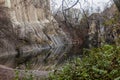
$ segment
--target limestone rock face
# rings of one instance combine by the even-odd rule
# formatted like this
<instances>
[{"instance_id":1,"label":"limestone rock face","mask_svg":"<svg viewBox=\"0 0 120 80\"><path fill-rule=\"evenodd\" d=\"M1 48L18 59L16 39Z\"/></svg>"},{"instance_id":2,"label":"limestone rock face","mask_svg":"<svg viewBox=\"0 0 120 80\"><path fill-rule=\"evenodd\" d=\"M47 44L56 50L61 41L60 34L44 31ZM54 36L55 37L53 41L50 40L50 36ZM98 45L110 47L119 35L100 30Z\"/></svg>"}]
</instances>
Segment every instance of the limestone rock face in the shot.
<instances>
[{"instance_id":1,"label":"limestone rock face","mask_svg":"<svg viewBox=\"0 0 120 80\"><path fill-rule=\"evenodd\" d=\"M50 0L0 0L0 5L1 7L7 8L7 11L6 12L9 15L10 21L14 30L13 31L14 31L18 38L18 40L17 40L18 42L17 45L14 45L22 49L24 51L30 50L33 49L37 47L37 48L55 47L56 46L64 45L65 43L71 42L68 37L68 39L66 34L62 31L62 29L58 27L58 25L57 22L55 20L52 15L52 17L50 12ZM21 43L20 44L18 40L20 40Z\"/></svg>"}]
</instances>

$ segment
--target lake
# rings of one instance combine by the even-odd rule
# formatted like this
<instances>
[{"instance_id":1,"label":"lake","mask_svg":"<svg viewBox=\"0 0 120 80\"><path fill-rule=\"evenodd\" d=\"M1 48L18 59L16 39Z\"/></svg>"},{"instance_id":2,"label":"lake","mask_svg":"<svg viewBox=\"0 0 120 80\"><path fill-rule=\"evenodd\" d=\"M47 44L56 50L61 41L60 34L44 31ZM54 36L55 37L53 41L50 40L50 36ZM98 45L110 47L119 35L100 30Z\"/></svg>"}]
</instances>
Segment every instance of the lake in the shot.
<instances>
[{"instance_id":1,"label":"lake","mask_svg":"<svg viewBox=\"0 0 120 80\"><path fill-rule=\"evenodd\" d=\"M22 54L9 55L1 56L0 59L0 64L3 65L4 65L11 68L16 69L16 68L22 70L28 69L33 70L37 70L46 71L54 69L54 68L59 67L61 66L69 60L73 59L75 57L82 57L81 50L82 49L78 46L72 45L68 45L66 46L62 46L54 48L48 49L42 49L38 51L33 51Z\"/></svg>"}]
</instances>

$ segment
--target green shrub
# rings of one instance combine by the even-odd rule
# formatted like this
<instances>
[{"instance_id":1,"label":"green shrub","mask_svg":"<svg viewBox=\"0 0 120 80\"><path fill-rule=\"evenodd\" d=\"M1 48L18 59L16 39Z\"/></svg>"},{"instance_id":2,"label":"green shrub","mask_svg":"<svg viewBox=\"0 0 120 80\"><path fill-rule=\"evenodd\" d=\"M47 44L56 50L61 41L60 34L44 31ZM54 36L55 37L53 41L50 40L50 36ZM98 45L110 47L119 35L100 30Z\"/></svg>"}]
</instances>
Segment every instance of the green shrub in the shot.
<instances>
[{"instance_id":1,"label":"green shrub","mask_svg":"<svg viewBox=\"0 0 120 80\"><path fill-rule=\"evenodd\" d=\"M90 50L85 51L86 54L85 55L82 59L80 58L76 58L72 61L71 61L64 66L60 69L59 70L55 70L54 72L49 75L49 80L120 80L120 46L113 46L109 45L105 45L99 48L94 48Z\"/></svg>"}]
</instances>

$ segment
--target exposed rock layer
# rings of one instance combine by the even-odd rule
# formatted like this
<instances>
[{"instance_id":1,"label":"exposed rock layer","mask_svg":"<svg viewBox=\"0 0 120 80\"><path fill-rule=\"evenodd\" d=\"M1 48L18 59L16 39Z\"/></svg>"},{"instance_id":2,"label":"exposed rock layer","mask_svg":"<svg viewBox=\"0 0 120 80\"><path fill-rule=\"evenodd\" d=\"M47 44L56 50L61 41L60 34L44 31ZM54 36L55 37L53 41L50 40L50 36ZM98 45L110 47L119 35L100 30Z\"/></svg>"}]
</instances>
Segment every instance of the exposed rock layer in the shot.
<instances>
[{"instance_id":1,"label":"exposed rock layer","mask_svg":"<svg viewBox=\"0 0 120 80\"><path fill-rule=\"evenodd\" d=\"M15 36L11 34L8 35L12 35L15 38L16 42L12 42L14 41L12 40L5 39L6 42L3 42L7 44L6 47L11 50L8 50L8 51L16 49L18 52L22 52L23 50L23 53L30 50L38 48L45 48L54 47L58 46L63 45L66 43L71 42L67 36L62 30L63 29L59 28L57 23L53 17L51 16L50 9L49 0L0 0L0 5L2 9L0 9L5 11L7 17L5 21L8 19L11 25L7 24L7 27L8 26L12 26ZM5 15L1 13L0 15L0 19L3 20L4 17L1 17ZM13 47L13 49L10 48ZM6 26L6 23L4 23L5 24ZM1 38L0 41L2 40ZM4 43L3 45L5 45ZM13 45L14 43L14 47ZM3 50L2 52L4 52ZM12 46L9 46L10 45ZM3 46L2 47L3 49Z\"/></svg>"}]
</instances>

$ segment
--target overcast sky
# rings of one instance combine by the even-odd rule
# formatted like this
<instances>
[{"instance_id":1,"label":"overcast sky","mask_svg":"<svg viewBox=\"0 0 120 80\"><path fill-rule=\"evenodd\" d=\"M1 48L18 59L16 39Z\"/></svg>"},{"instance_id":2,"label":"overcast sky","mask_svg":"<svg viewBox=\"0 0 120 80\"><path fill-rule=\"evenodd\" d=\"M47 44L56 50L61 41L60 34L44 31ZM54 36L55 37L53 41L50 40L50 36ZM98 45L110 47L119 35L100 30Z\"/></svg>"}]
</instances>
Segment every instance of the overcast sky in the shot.
<instances>
[{"instance_id":1,"label":"overcast sky","mask_svg":"<svg viewBox=\"0 0 120 80\"><path fill-rule=\"evenodd\" d=\"M109 0L80 0L82 7L83 8L88 8L88 7L94 10L92 11L94 11L99 7L102 11L103 9L104 8L106 4L109 4L107 3L111 1ZM55 7L52 8L60 8L58 7L62 4L62 0L52 0L57 3ZM74 0L66 0L66 3L68 1L72 1L71 4L74 3ZM78 8L81 6L77 5L74 7ZM83 1L88 1L88 3L86 2ZM77 0L75 0L75 1L76 1ZM70 6L70 3L69 4Z\"/></svg>"}]
</instances>

